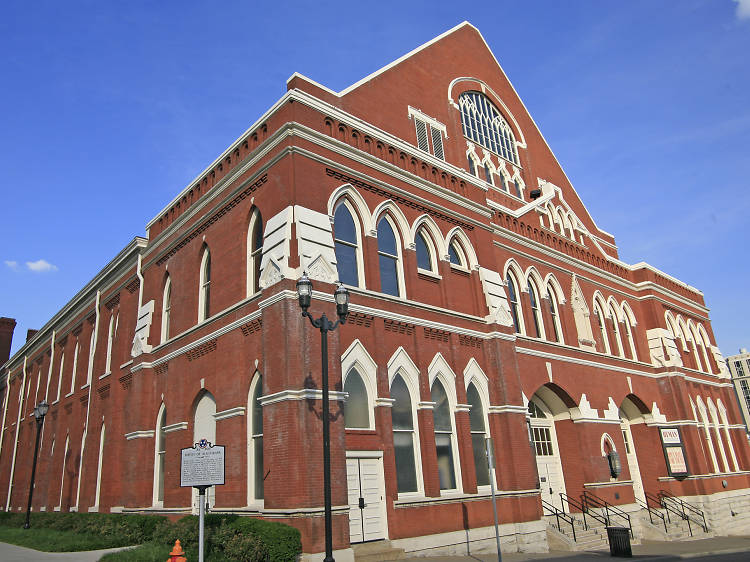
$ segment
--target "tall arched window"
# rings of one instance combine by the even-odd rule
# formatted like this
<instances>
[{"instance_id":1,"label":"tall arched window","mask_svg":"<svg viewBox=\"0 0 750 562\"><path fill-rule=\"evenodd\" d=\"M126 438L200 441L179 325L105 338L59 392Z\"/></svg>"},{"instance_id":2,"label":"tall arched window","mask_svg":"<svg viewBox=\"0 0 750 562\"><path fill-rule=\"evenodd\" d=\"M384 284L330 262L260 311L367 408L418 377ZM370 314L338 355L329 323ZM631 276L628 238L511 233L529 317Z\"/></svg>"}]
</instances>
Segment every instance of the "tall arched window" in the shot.
<instances>
[{"instance_id":1,"label":"tall arched window","mask_svg":"<svg viewBox=\"0 0 750 562\"><path fill-rule=\"evenodd\" d=\"M366 429L370 427L369 402L366 388L363 380L357 369L351 369L347 374L344 386L344 392L348 394L344 407L345 428L350 429Z\"/></svg>"},{"instance_id":2,"label":"tall arched window","mask_svg":"<svg viewBox=\"0 0 750 562\"><path fill-rule=\"evenodd\" d=\"M436 272L436 264L434 246L430 238L429 234L426 233L424 227L417 232L415 239L415 243L418 268L427 271Z\"/></svg>"},{"instance_id":3,"label":"tall arched window","mask_svg":"<svg viewBox=\"0 0 750 562\"><path fill-rule=\"evenodd\" d=\"M210 294L211 272L211 259L209 249L205 247L203 252L200 269L199 292L199 301L198 322L201 322L210 317Z\"/></svg>"},{"instance_id":4,"label":"tall arched window","mask_svg":"<svg viewBox=\"0 0 750 562\"><path fill-rule=\"evenodd\" d=\"M416 467L414 419L414 412L411 397L407 386L401 375L396 375L391 383L390 394L394 401L391 408L392 420L395 462L397 474L397 489L399 493L412 492L418 492Z\"/></svg>"},{"instance_id":5,"label":"tall arched window","mask_svg":"<svg viewBox=\"0 0 750 562\"><path fill-rule=\"evenodd\" d=\"M619 323L618 316L613 306L610 304L609 310L612 321L613 329L613 335L617 348L617 353L619 357L624 357L624 350L619 327Z\"/></svg>"},{"instance_id":6,"label":"tall arched window","mask_svg":"<svg viewBox=\"0 0 750 562\"><path fill-rule=\"evenodd\" d=\"M453 265L464 268L468 268L468 262L465 251L456 238L453 238L448 245L448 250L449 262Z\"/></svg>"},{"instance_id":7,"label":"tall arched window","mask_svg":"<svg viewBox=\"0 0 750 562\"><path fill-rule=\"evenodd\" d=\"M262 217L259 210L255 207L251 217L248 230L247 243L247 250L248 254L247 261L247 296L252 296L260 291L260 273L263 245L263 224Z\"/></svg>"},{"instance_id":8,"label":"tall arched window","mask_svg":"<svg viewBox=\"0 0 750 562\"><path fill-rule=\"evenodd\" d=\"M162 303L161 332L161 342L164 343L169 339L170 335L171 307L171 293L172 286L171 281L171 277L167 276L164 287Z\"/></svg>"},{"instance_id":9,"label":"tall arched window","mask_svg":"<svg viewBox=\"0 0 750 562\"><path fill-rule=\"evenodd\" d=\"M550 314L556 342L563 342L561 325L557 300L554 291L548 287L547 296L549 303Z\"/></svg>"},{"instance_id":10,"label":"tall arched window","mask_svg":"<svg viewBox=\"0 0 750 562\"><path fill-rule=\"evenodd\" d=\"M465 92L459 96L459 106L461 110L463 133L467 138L517 165L519 164L517 151L512 130L495 106L482 94L478 92Z\"/></svg>"},{"instance_id":11,"label":"tall arched window","mask_svg":"<svg viewBox=\"0 0 750 562\"><path fill-rule=\"evenodd\" d=\"M193 443L197 443L204 439L213 444L217 444L216 435L216 402L212 394L204 390L195 406L194 414L193 433ZM213 507L215 500L215 486L212 486L206 493L205 497L209 507ZM194 513L199 512L199 495L196 488L193 488L192 499Z\"/></svg>"},{"instance_id":12,"label":"tall arched window","mask_svg":"<svg viewBox=\"0 0 750 562\"><path fill-rule=\"evenodd\" d=\"M598 322L598 326L604 349L603 352L607 354L611 353L608 339L607 335L604 315L602 311L601 307L598 302L594 304L594 314Z\"/></svg>"},{"instance_id":13,"label":"tall arched window","mask_svg":"<svg viewBox=\"0 0 750 562\"><path fill-rule=\"evenodd\" d=\"M535 337L540 338L544 338L544 333L540 307L538 290L536 284L533 280L529 280L528 285L528 293L531 306L533 323L535 330Z\"/></svg>"},{"instance_id":14,"label":"tall arched window","mask_svg":"<svg viewBox=\"0 0 750 562\"><path fill-rule=\"evenodd\" d=\"M487 461L485 440L487 436L484 410L480 396L475 384L471 382L467 390L467 402L471 407L470 414L470 427L477 486L484 486L490 484L488 463Z\"/></svg>"},{"instance_id":15,"label":"tall arched window","mask_svg":"<svg viewBox=\"0 0 750 562\"><path fill-rule=\"evenodd\" d=\"M77 339L76 344L74 350L71 381L70 391L71 395L75 390L75 384L77 367L79 351L79 343Z\"/></svg>"},{"instance_id":16,"label":"tall arched window","mask_svg":"<svg viewBox=\"0 0 750 562\"><path fill-rule=\"evenodd\" d=\"M250 405L251 409L250 424L250 431L251 451L249 451L249 457L251 460L251 469L249 472L252 476L252 480L249 484L252 491L249 498L249 502L263 500L264 494L263 441L263 420L262 407L260 403L260 399L262 395L262 377L258 374L252 384L250 395Z\"/></svg>"},{"instance_id":17,"label":"tall arched window","mask_svg":"<svg viewBox=\"0 0 750 562\"><path fill-rule=\"evenodd\" d=\"M96 325L93 325L92 332L90 337L89 348L89 352L87 368L87 376L86 385L91 384L93 371L95 354L96 338Z\"/></svg>"},{"instance_id":18,"label":"tall arched window","mask_svg":"<svg viewBox=\"0 0 750 562\"><path fill-rule=\"evenodd\" d=\"M378 246L381 292L396 296L400 296L399 269L399 250L397 244L397 239L390 221L386 217L382 217L377 226Z\"/></svg>"},{"instance_id":19,"label":"tall arched window","mask_svg":"<svg viewBox=\"0 0 750 562\"><path fill-rule=\"evenodd\" d=\"M353 286L359 286L359 242L358 231L351 211L346 203L342 202L338 205L334 214L334 241L339 279L342 283Z\"/></svg>"},{"instance_id":20,"label":"tall arched window","mask_svg":"<svg viewBox=\"0 0 750 562\"><path fill-rule=\"evenodd\" d=\"M100 440L98 454L95 499L94 506L99 506L100 502L103 461L103 456L106 433L106 427L103 423L100 430Z\"/></svg>"},{"instance_id":21,"label":"tall arched window","mask_svg":"<svg viewBox=\"0 0 750 562\"><path fill-rule=\"evenodd\" d=\"M115 317L114 312L110 318L108 330L107 345L106 351L105 372L110 374L111 370L111 364L113 343L115 326Z\"/></svg>"},{"instance_id":22,"label":"tall arched window","mask_svg":"<svg viewBox=\"0 0 750 562\"><path fill-rule=\"evenodd\" d=\"M439 481L441 490L451 490L456 489L456 479L454 463L453 436L453 427L451 410L446 392L440 380L436 378L432 385L431 392L431 399L435 404L433 412L434 416L434 425Z\"/></svg>"},{"instance_id":23,"label":"tall arched window","mask_svg":"<svg viewBox=\"0 0 750 562\"><path fill-rule=\"evenodd\" d=\"M56 401L59 401L61 396L61 389L62 385L64 368L65 360L65 356L64 351L61 355L60 365L59 369L58 380L57 390Z\"/></svg>"},{"instance_id":24,"label":"tall arched window","mask_svg":"<svg viewBox=\"0 0 750 562\"><path fill-rule=\"evenodd\" d=\"M509 272L507 275L506 282L508 289L508 298L516 333L523 333L521 321L522 315L519 306L517 287L518 286L513 275Z\"/></svg>"},{"instance_id":25,"label":"tall arched window","mask_svg":"<svg viewBox=\"0 0 750 562\"><path fill-rule=\"evenodd\" d=\"M628 341L629 346L631 353L631 357L633 360L637 360L637 356L635 344L633 334L633 330L630 319L627 312L623 311L623 323L625 330L625 334Z\"/></svg>"},{"instance_id":26,"label":"tall arched window","mask_svg":"<svg viewBox=\"0 0 750 562\"><path fill-rule=\"evenodd\" d=\"M153 502L155 506L163 506L164 498L165 458L166 446L166 435L165 431L166 421L166 407L162 404L157 418L156 429L154 468Z\"/></svg>"}]
</instances>

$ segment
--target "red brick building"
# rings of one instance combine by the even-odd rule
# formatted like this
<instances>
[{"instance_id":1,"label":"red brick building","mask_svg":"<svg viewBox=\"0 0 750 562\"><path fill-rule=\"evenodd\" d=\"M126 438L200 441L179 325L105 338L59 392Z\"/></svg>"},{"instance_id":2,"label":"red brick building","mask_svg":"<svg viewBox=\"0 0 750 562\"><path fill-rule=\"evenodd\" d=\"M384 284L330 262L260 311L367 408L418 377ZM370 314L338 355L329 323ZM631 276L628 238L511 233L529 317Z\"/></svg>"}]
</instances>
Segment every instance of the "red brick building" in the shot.
<instances>
[{"instance_id":1,"label":"red brick building","mask_svg":"<svg viewBox=\"0 0 750 562\"><path fill-rule=\"evenodd\" d=\"M576 499L585 491L637 515L648 495L666 491L702 506L714 530L732 518L734 530L750 526L750 453L726 369L716 344L702 292L646 264L620 262L614 236L598 228L479 32L465 22L338 94L296 73L288 81L288 92L148 224L146 238L137 237L4 365L0 444L0 506L25 510L35 435L33 406L44 398L50 403L39 454L34 510L191 513L196 501L190 489L179 487L179 451L201 438L227 446L226 484L210 492L211 509L279 520L301 528L305 553L323 551L322 445L319 336L300 314L294 284L305 270L316 284L312 312L335 317L332 293L339 279L352 293L349 321L330 335L334 546L339 561L351 556L352 543L386 538L407 551L438 552L494 545L489 479L483 451L485 437L494 438L500 527L507 550L545 550L549 506L574 510L560 494ZM620 454L621 472L611 470L612 451Z\"/></svg>"}]
</instances>

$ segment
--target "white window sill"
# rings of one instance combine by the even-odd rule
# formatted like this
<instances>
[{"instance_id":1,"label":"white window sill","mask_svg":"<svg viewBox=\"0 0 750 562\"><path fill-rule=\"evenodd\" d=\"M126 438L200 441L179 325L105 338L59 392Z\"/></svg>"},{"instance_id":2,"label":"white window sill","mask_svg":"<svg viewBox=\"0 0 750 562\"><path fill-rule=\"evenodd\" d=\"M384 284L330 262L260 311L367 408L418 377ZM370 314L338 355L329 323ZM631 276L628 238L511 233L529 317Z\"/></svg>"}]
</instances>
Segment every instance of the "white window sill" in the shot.
<instances>
[{"instance_id":1,"label":"white window sill","mask_svg":"<svg viewBox=\"0 0 750 562\"><path fill-rule=\"evenodd\" d=\"M90 385L91 384L87 382L87 383L83 385L80 389L81 390L87 389Z\"/></svg>"},{"instance_id":2,"label":"white window sill","mask_svg":"<svg viewBox=\"0 0 750 562\"><path fill-rule=\"evenodd\" d=\"M72 391L68 393L65 396L65 398L67 398L73 395L75 393Z\"/></svg>"},{"instance_id":3,"label":"white window sill","mask_svg":"<svg viewBox=\"0 0 750 562\"><path fill-rule=\"evenodd\" d=\"M419 273L418 274L433 278L433 279L437 280L441 280L442 276L438 274L431 270L427 270L420 268L418 268L417 272Z\"/></svg>"},{"instance_id":4,"label":"white window sill","mask_svg":"<svg viewBox=\"0 0 750 562\"><path fill-rule=\"evenodd\" d=\"M470 274L470 269L464 266L462 266L451 263L450 266L452 271L453 270L463 273Z\"/></svg>"},{"instance_id":5,"label":"white window sill","mask_svg":"<svg viewBox=\"0 0 750 562\"><path fill-rule=\"evenodd\" d=\"M51 405L55 405L58 404L60 400L58 399L60 398L56 399L57 400L53 401Z\"/></svg>"},{"instance_id":6,"label":"white window sill","mask_svg":"<svg viewBox=\"0 0 750 562\"><path fill-rule=\"evenodd\" d=\"M108 371L98 377L99 380L103 379L111 375L111 371Z\"/></svg>"}]
</instances>

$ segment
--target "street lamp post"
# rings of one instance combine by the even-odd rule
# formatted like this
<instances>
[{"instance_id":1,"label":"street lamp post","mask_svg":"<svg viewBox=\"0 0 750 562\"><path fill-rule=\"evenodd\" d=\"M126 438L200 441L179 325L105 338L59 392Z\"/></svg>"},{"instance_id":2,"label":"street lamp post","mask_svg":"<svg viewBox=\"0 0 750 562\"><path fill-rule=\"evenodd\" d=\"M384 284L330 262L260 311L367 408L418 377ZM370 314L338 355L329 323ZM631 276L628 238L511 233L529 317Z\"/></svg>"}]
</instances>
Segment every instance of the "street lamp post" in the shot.
<instances>
[{"instance_id":1,"label":"street lamp post","mask_svg":"<svg viewBox=\"0 0 750 562\"><path fill-rule=\"evenodd\" d=\"M296 284L299 304L302 309L302 316L307 317L312 325L320 330L321 336L322 369L323 447L324 475L325 542L326 554L324 562L335 562L332 553L331 483L330 478L330 437L328 365L328 352L327 333L336 329L339 324L344 324L348 315L349 293L343 285L339 285L334 294L336 304L338 320L333 324L324 314L316 320L309 314L308 309L311 303L312 291L312 283L305 272Z\"/></svg>"},{"instance_id":2,"label":"street lamp post","mask_svg":"<svg viewBox=\"0 0 750 562\"><path fill-rule=\"evenodd\" d=\"M34 409L34 414L37 426L36 440L35 445L32 469L25 522L23 529L30 529L30 513L31 509L38 453L41 430L44 420L49 408L46 400L42 400Z\"/></svg>"}]
</instances>

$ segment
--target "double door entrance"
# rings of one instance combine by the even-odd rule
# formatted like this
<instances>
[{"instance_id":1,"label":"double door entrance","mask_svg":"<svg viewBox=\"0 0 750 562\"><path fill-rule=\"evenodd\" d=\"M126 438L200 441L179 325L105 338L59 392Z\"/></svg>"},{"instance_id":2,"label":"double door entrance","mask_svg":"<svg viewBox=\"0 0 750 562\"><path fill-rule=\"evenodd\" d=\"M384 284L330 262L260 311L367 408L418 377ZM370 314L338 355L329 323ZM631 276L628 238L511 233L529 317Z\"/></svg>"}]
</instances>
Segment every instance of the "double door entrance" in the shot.
<instances>
[{"instance_id":1,"label":"double door entrance","mask_svg":"<svg viewBox=\"0 0 750 562\"><path fill-rule=\"evenodd\" d=\"M386 520L385 497L382 456L352 456L360 452L348 451L346 461L350 528L350 543L356 543L382 539L386 539Z\"/></svg>"}]
</instances>

